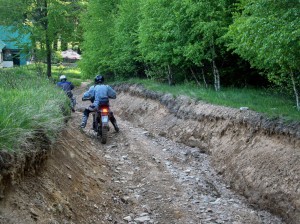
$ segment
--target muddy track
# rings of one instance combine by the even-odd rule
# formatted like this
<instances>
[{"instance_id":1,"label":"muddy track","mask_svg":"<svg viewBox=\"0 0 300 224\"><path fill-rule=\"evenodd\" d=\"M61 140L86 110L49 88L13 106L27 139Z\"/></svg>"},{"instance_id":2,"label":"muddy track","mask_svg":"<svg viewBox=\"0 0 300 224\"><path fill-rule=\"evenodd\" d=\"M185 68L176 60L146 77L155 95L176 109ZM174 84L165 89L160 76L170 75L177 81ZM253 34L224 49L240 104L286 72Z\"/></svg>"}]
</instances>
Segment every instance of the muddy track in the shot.
<instances>
[{"instance_id":1,"label":"muddy track","mask_svg":"<svg viewBox=\"0 0 300 224\"><path fill-rule=\"evenodd\" d=\"M155 99L133 96L120 90L118 99L111 102L121 129L120 133L116 133L111 129L109 133L107 144L102 145L90 128L90 122L82 133L78 128L81 117L81 112L74 113L58 142L49 149L45 162L34 172L26 172L25 176L21 181L13 182L6 194L0 201L0 223L167 223L236 223L284 223L281 219L264 210L260 210L256 204L237 194L233 190L236 183L230 184L226 179L226 167L222 173L211 165L217 161L207 147L199 146L197 142L208 145L205 137L200 142L190 130L189 137L179 134L184 128L168 110ZM79 95L77 99L81 108L87 105L81 103ZM188 140L189 144L184 141L192 136L196 141ZM174 119L175 123L167 125L169 121ZM155 111L153 118L149 115ZM170 138L169 134L173 134L174 138ZM79 89L77 94L82 93Z\"/></svg>"}]
</instances>

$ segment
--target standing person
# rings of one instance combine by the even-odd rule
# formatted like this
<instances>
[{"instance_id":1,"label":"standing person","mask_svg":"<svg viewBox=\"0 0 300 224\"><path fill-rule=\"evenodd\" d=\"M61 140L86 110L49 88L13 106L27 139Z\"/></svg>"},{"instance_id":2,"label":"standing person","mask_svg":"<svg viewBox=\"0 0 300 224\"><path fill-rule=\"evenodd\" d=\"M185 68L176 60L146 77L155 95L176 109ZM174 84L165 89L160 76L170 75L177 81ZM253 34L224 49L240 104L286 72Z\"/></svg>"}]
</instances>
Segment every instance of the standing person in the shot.
<instances>
[{"instance_id":1,"label":"standing person","mask_svg":"<svg viewBox=\"0 0 300 224\"><path fill-rule=\"evenodd\" d=\"M82 119L81 128L85 128L89 115L90 112L94 112L100 104L102 102L109 102L109 98L114 99L116 99L116 92L108 85L104 85L104 77L98 74L95 78L94 83L95 85L90 87L90 89L86 92L84 94L82 99L85 100L90 100L92 101L92 105L91 105L84 110ZM119 132L119 128L117 124L117 122L114 116L112 111L110 111L110 120L113 125L116 132Z\"/></svg>"},{"instance_id":2,"label":"standing person","mask_svg":"<svg viewBox=\"0 0 300 224\"><path fill-rule=\"evenodd\" d=\"M76 99L75 98L73 95L72 90L74 89L74 85L71 82L67 81L67 77L65 75L61 75L60 78L60 83L59 81L56 85L61 88L62 88L62 89L70 99L71 101L71 108L72 112L75 112Z\"/></svg>"}]
</instances>

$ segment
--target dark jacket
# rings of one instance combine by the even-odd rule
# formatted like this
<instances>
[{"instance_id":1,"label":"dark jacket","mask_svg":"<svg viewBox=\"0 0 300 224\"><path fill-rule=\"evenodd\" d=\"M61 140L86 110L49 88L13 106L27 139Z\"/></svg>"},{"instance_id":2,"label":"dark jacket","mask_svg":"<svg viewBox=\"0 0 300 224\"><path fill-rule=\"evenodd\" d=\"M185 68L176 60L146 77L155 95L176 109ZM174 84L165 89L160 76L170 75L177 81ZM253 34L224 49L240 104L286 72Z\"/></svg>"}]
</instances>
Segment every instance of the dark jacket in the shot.
<instances>
[{"instance_id":1,"label":"dark jacket","mask_svg":"<svg viewBox=\"0 0 300 224\"><path fill-rule=\"evenodd\" d=\"M73 95L71 90L75 89L74 88L74 86L71 82L65 81L60 81L62 82L58 82L57 85L58 87L62 88L62 91L63 89L65 93L70 97L72 97L72 95Z\"/></svg>"}]
</instances>

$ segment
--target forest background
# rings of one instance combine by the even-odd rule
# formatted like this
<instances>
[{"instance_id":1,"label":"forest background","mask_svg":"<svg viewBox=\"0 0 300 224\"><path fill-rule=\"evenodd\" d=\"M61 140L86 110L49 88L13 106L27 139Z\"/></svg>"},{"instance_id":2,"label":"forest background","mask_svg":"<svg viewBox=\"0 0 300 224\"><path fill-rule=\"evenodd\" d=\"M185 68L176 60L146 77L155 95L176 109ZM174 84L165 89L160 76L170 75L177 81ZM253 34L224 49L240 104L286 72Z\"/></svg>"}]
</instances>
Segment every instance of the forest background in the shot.
<instances>
[{"instance_id":1,"label":"forest background","mask_svg":"<svg viewBox=\"0 0 300 224\"><path fill-rule=\"evenodd\" d=\"M299 20L300 8L300 0L214 0L208 1L196 0L73 0L0 0L1 23L12 26L31 34L32 50L36 59L47 63L47 76L52 77L51 66L57 60L56 51L64 50L70 46L83 55L79 65L85 77L94 77L98 72L114 80L126 80L133 77L146 78L162 82L167 82L169 86L185 83L193 83L200 88L212 88L218 92L227 87L258 87L269 88L294 99L295 105L291 110L300 110L299 98L300 78L300 24Z\"/></svg>"}]
</instances>

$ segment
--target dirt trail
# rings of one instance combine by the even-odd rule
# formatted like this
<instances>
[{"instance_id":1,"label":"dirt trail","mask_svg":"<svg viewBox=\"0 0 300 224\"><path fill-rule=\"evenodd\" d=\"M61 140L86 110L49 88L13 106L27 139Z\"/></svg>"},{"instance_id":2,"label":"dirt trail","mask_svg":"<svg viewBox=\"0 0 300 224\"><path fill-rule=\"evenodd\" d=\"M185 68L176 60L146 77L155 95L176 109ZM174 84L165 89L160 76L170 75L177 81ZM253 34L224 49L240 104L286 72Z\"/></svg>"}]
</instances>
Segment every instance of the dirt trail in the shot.
<instances>
[{"instance_id":1,"label":"dirt trail","mask_svg":"<svg viewBox=\"0 0 300 224\"><path fill-rule=\"evenodd\" d=\"M111 101L112 108L115 112L121 130L119 134L110 129L107 145L102 145L93 132L89 123L83 132L78 129L81 117L81 112L74 113L58 142L52 147L47 159L36 173L28 172L22 180L13 184L5 196L0 202L0 223L6 224L19 223L113 223L155 223L173 224L203 223L254 224L265 223L276 224L284 223L281 219L265 211L256 209L253 205L248 204L245 198L233 193L230 186L222 181L221 175L217 174L211 165L211 156L205 153L201 147L187 146L167 138L167 134L162 134L163 127L156 128L154 121L152 128L145 129L142 124L142 117L143 111L136 117L128 113L125 117L120 101ZM78 96L79 107L87 106L88 102L82 103ZM141 122L131 122L125 118L129 116ZM153 109L156 105L152 104L147 104L149 110ZM164 109L158 113L163 116L167 115Z\"/></svg>"}]
</instances>

